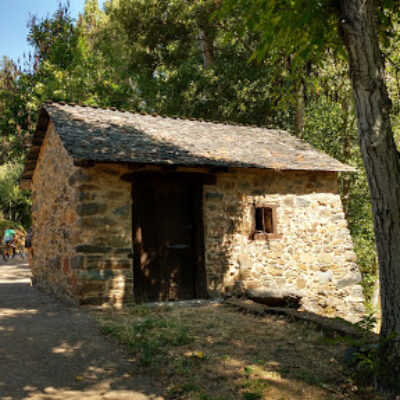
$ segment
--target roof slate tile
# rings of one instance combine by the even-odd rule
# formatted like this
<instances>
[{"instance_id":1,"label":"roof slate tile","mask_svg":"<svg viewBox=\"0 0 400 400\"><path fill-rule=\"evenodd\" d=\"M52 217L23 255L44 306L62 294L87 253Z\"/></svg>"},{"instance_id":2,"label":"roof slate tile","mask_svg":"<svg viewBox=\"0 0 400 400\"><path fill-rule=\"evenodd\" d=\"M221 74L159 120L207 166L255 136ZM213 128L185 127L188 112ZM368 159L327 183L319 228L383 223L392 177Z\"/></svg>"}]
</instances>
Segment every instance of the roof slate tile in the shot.
<instances>
[{"instance_id":1,"label":"roof slate tile","mask_svg":"<svg viewBox=\"0 0 400 400\"><path fill-rule=\"evenodd\" d=\"M355 169L338 161L319 151L287 132L277 129L269 129L251 126L234 125L151 115L140 113L125 112L99 108L56 103L44 104L44 109L47 113L69 154L75 159L99 162L160 164L188 166L211 166L287 170L326 171L349 172Z\"/></svg>"}]
</instances>

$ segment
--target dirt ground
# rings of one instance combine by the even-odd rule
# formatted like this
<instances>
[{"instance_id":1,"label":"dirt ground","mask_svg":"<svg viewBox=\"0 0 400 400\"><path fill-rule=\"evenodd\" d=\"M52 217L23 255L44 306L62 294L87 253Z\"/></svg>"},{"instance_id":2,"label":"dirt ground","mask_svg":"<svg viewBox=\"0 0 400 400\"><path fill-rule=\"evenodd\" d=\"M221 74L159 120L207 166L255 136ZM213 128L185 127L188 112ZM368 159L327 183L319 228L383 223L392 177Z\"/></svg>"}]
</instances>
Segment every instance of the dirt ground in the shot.
<instances>
[{"instance_id":1,"label":"dirt ground","mask_svg":"<svg viewBox=\"0 0 400 400\"><path fill-rule=\"evenodd\" d=\"M373 400L380 399L365 382L361 385L355 380L350 368L343 362L348 343L327 338L312 325L289 321L283 317L267 316L262 318L243 314L224 304L213 304L196 307L185 307L159 308L137 307L121 312L102 313L98 316L103 326L103 332L120 340L143 373L156 376L163 385L165 398L171 400L335 400L343 399Z\"/></svg>"},{"instance_id":2,"label":"dirt ground","mask_svg":"<svg viewBox=\"0 0 400 400\"><path fill-rule=\"evenodd\" d=\"M168 309L160 308L136 307L119 312L91 312L64 304L30 286L30 271L25 263L0 264L0 400L41 399L64 399L205 400L300 400L379 399L376 395L355 383L343 362L345 344L328 342L321 333L304 324L287 322L284 318L274 317L259 318L242 314L224 305L218 304Z\"/></svg>"},{"instance_id":3,"label":"dirt ground","mask_svg":"<svg viewBox=\"0 0 400 400\"><path fill-rule=\"evenodd\" d=\"M154 400L161 399L161 386L150 377L137 374L133 365L116 344L102 335L92 316L87 312L70 307L30 287L30 271L25 263L16 263L0 264L0 399L5 400L36 399L83 399Z\"/></svg>"}]
</instances>

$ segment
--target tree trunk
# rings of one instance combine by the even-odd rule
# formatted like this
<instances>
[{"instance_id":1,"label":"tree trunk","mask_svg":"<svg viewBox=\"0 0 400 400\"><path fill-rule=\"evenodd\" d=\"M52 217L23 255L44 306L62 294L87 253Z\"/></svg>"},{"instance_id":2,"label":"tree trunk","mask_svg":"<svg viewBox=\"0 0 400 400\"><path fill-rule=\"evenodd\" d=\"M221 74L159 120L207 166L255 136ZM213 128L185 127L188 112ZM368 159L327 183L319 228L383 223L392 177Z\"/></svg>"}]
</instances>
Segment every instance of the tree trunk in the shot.
<instances>
[{"instance_id":1,"label":"tree trunk","mask_svg":"<svg viewBox=\"0 0 400 400\"><path fill-rule=\"evenodd\" d=\"M387 91L384 73L384 63L379 46L375 18L375 5L373 0L340 0L340 12L339 19L340 29L348 55L350 76L352 83L357 116L360 145L369 184L373 209L374 227L378 253L382 312L382 323L380 335L379 359L377 369L377 386L379 390L391 396L400 395L400 229L400 162L390 122L390 112L391 104Z\"/></svg>"},{"instance_id":2,"label":"tree trunk","mask_svg":"<svg viewBox=\"0 0 400 400\"><path fill-rule=\"evenodd\" d=\"M203 57L203 61L204 67L207 67L213 64L214 60L214 52L213 45L212 41L206 31L202 29L200 29L200 36L202 47Z\"/></svg>"},{"instance_id":3,"label":"tree trunk","mask_svg":"<svg viewBox=\"0 0 400 400\"><path fill-rule=\"evenodd\" d=\"M343 146L343 156L344 160L350 159L351 142L350 138L351 124L350 118L349 105L347 99L342 99L340 102L342 106L343 118L342 131L344 135ZM342 198L343 210L347 219L349 208L349 202L351 189L351 185L354 177L350 174L344 174L341 176L342 192ZM339 99L335 100L339 102Z\"/></svg>"},{"instance_id":4,"label":"tree trunk","mask_svg":"<svg viewBox=\"0 0 400 400\"><path fill-rule=\"evenodd\" d=\"M297 136L301 138L303 136L304 132L305 123L304 120L304 107L305 109L304 99L305 85L303 80L301 79L300 78L296 85L296 96L295 119L295 132Z\"/></svg>"}]
</instances>

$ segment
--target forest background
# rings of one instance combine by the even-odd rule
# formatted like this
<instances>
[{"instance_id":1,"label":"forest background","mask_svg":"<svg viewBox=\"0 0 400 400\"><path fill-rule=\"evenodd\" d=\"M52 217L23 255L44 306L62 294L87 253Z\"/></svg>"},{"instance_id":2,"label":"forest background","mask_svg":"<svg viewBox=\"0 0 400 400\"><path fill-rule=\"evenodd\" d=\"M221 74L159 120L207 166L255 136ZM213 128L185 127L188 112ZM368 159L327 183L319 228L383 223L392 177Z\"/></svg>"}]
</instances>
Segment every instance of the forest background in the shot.
<instances>
[{"instance_id":1,"label":"forest background","mask_svg":"<svg viewBox=\"0 0 400 400\"><path fill-rule=\"evenodd\" d=\"M244 31L241 14L237 10L229 15L218 13L219 0L107 0L101 10L97 0L86 0L84 11L76 20L71 17L67 3L61 4L54 15L41 19L34 17L29 21L29 42L35 51L18 64L4 57L0 64L0 220L9 220L29 226L31 201L28 192L19 189L18 182L35 127L38 109L47 100L68 102L217 121L282 128L287 130L339 160L357 167L358 173L340 176L340 188L343 202L363 278L362 282L367 299L371 299L377 276L377 262L369 191L360 153L352 95L345 56L334 46L321 58L314 58L312 54L305 54L306 64L274 47L260 60L253 58L259 42L256 32ZM384 43L388 86L393 103L392 122L397 142L400 143L400 22L387 12L384 16L394 27L391 40Z\"/></svg>"}]
</instances>

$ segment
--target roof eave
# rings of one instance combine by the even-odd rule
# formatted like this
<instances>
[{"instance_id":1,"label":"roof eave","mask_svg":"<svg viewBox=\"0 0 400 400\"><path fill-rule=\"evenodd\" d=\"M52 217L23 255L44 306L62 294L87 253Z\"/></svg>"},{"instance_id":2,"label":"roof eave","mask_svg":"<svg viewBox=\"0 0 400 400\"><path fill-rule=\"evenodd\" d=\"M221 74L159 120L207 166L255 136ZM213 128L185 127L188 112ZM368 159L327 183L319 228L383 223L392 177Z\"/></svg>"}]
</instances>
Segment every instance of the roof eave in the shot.
<instances>
[{"instance_id":1,"label":"roof eave","mask_svg":"<svg viewBox=\"0 0 400 400\"><path fill-rule=\"evenodd\" d=\"M43 106L39 112L39 118L37 123L35 132L32 138L32 142L30 150L26 158L25 164L20 183L20 187L24 186L26 189L27 184L31 181L37 162L44 139L47 131L50 120L50 115Z\"/></svg>"},{"instance_id":2,"label":"roof eave","mask_svg":"<svg viewBox=\"0 0 400 400\"><path fill-rule=\"evenodd\" d=\"M290 167L284 168L279 168L272 166L246 165L230 164L221 165L209 163L202 164L200 163L195 164L183 163L172 163L152 162L150 161L145 163L125 160L97 160L89 157L85 158L77 158L76 156L73 160L75 166L84 167L91 167L97 164L104 164L123 165L136 166L142 168L149 166L154 166L174 168L180 167L185 168L208 168L224 170L231 168L243 170L244 169L252 169L279 172L287 171L298 172L321 172L344 173L358 173L359 171L355 168L346 164L340 163L342 165L335 168L291 168Z\"/></svg>"}]
</instances>

